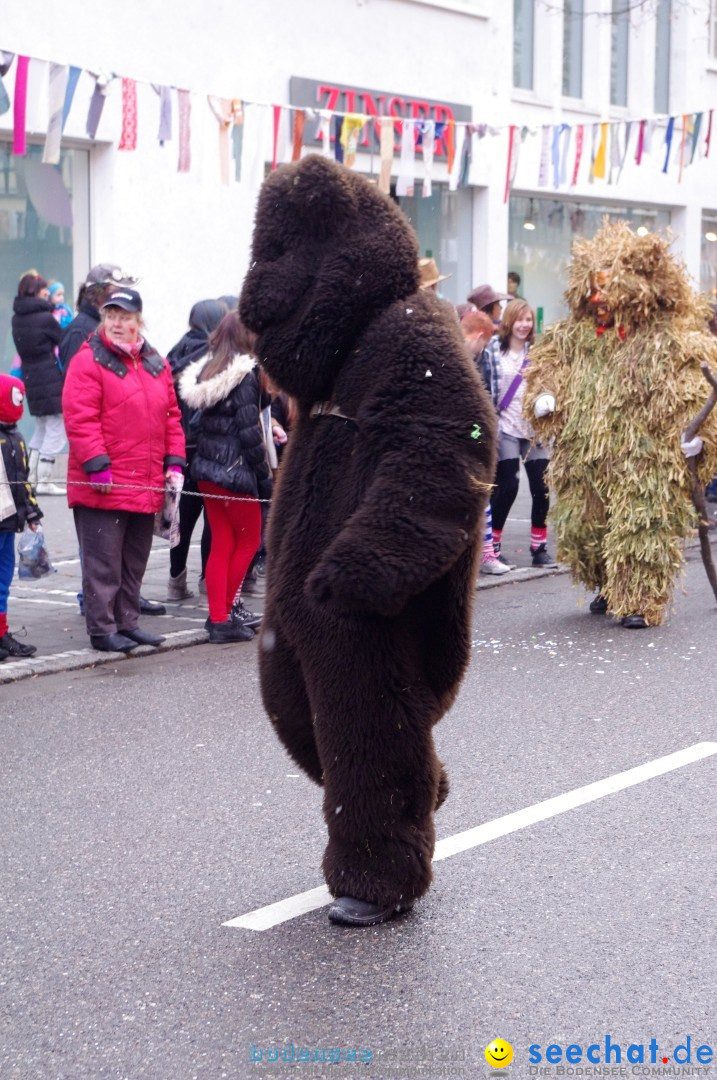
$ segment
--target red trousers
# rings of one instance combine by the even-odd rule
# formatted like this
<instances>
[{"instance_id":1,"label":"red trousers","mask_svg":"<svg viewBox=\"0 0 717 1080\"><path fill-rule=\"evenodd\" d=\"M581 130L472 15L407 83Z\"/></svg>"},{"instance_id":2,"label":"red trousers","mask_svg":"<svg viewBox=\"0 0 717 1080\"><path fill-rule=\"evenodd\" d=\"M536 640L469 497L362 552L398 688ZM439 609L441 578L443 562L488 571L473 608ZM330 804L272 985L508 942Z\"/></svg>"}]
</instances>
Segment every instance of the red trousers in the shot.
<instances>
[{"instance_id":1,"label":"red trousers","mask_svg":"<svg viewBox=\"0 0 717 1080\"><path fill-rule=\"evenodd\" d=\"M250 496L239 496L244 501L231 501L233 493L208 481L199 481L198 486L202 494L224 497L205 499L205 505L211 531L211 547L205 574L210 618L212 622L221 623L226 621L233 602L261 540L261 504Z\"/></svg>"}]
</instances>

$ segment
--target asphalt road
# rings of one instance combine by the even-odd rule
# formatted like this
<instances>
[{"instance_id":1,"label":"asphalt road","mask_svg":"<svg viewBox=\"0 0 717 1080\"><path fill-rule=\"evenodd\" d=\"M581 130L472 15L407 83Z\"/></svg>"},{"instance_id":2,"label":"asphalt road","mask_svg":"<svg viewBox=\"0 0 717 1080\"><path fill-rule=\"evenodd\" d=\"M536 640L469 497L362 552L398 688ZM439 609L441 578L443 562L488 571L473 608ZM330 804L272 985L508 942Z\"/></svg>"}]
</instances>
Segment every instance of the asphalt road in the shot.
<instances>
[{"instance_id":1,"label":"asphalt road","mask_svg":"<svg viewBox=\"0 0 717 1080\"><path fill-rule=\"evenodd\" d=\"M0 970L0 1077L23 1079L325 1077L503 1076L560 1075L545 1059L547 1044L581 1046L619 1044L624 1063L629 1045L644 1045L648 1073L651 1038L673 1069L675 1047L690 1038L692 1068L697 1046L717 1047L715 1027L717 756L712 755L437 862L434 887L410 916L367 931L331 927L322 908L259 932L222 925L235 917L319 886L324 834L319 792L294 767L274 738L259 703L255 645L204 646L1 687L2 964ZM473 661L458 702L437 729L437 747L451 774L452 792L436 821L443 838L716 737L713 674L717 640L717 609L694 551L669 626L634 633L586 612L588 598L559 576L481 592L475 618ZM497 1036L513 1045L513 1063L501 1071L488 1066L483 1049ZM370 1050L371 1064L319 1062L330 1048ZM299 1046L317 1052L318 1065L296 1061ZM294 1046L294 1062L266 1061Z\"/></svg>"}]
</instances>

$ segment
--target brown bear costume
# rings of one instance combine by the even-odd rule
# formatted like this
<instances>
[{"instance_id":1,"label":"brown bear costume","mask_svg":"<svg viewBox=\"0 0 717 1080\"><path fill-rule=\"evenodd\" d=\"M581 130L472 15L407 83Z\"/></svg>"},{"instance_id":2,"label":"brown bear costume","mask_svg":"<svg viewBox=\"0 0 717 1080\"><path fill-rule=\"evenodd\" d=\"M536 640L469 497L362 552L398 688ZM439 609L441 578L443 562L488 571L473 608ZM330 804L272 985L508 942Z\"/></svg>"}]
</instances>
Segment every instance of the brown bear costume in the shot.
<instances>
[{"instance_id":1,"label":"brown bear costume","mask_svg":"<svg viewBox=\"0 0 717 1080\"><path fill-rule=\"evenodd\" d=\"M449 307L429 292L418 291L417 240L402 212L365 179L316 155L275 171L266 181L259 198L251 264L239 302L242 319L258 336L256 353L273 382L297 400L298 410L272 504L267 543L267 598L260 645L262 695L274 729L293 758L324 790L324 812L330 837L322 865L331 894L349 900L350 910L331 907L330 919L361 925L379 921L410 905L430 887L434 835L433 814L448 789L433 743L432 728L453 701L469 657L472 599L485 505L494 469L495 422L493 409L465 351L459 327Z\"/></svg>"}]
</instances>

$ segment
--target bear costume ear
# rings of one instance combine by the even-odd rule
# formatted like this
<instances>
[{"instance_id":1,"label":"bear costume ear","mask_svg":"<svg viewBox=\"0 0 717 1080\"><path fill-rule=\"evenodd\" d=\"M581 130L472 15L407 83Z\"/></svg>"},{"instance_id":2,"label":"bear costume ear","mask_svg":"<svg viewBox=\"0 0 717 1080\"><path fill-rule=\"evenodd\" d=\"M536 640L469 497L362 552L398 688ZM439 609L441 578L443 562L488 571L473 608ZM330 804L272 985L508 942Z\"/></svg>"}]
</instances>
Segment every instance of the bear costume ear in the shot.
<instances>
[{"instance_id":1,"label":"bear costume ear","mask_svg":"<svg viewBox=\"0 0 717 1080\"><path fill-rule=\"evenodd\" d=\"M286 190L288 204L300 223L311 236L324 240L333 234L338 226L344 227L356 219L358 212L358 202L350 181L350 175L340 166L318 155L309 155L297 165Z\"/></svg>"}]
</instances>

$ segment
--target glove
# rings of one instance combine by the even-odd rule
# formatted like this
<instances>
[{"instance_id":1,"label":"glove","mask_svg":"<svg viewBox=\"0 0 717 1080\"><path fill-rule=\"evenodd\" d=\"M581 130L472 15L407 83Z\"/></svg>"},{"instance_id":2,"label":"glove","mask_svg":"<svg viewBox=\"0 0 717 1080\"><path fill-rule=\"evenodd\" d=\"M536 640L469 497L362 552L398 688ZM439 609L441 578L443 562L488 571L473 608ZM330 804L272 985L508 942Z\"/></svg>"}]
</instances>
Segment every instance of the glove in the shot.
<instances>
[{"instance_id":1,"label":"glove","mask_svg":"<svg viewBox=\"0 0 717 1080\"><path fill-rule=\"evenodd\" d=\"M168 465L166 472L182 473L183 471L182 467L176 464Z\"/></svg>"},{"instance_id":2,"label":"glove","mask_svg":"<svg viewBox=\"0 0 717 1080\"><path fill-rule=\"evenodd\" d=\"M112 484L112 476L111 469L108 468L99 472L89 474L89 480L93 487L100 487Z\"/></svg>"},{"instance_id":3,"label":"glove","mask_svg":"<svg viewBox=\"0 0 717 1080\"><path fill-rule=\"evenodd\" d=\"M681 439L681 448L686 458L696 457L701 451L703 447L703 441L699 436L695 436L692 440L686 443L683 432Z\"/></svg>"},{"instance_id":4,"label":"glove","mask_svg":"<svg viewBox=\"0 0 717 1080\"><path fill-rule=\"evenodd\" d=\"M555 411L556 401L554 396L549 393L542 393L536 399L534 405L534 413L537 418L541 418Z\"/></svg>"}]
</instances>

